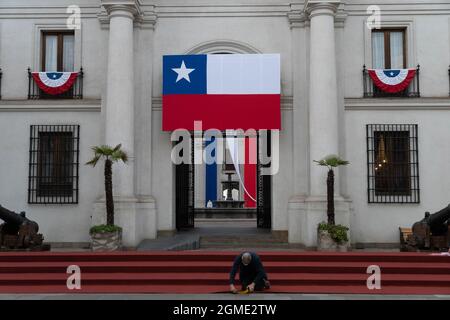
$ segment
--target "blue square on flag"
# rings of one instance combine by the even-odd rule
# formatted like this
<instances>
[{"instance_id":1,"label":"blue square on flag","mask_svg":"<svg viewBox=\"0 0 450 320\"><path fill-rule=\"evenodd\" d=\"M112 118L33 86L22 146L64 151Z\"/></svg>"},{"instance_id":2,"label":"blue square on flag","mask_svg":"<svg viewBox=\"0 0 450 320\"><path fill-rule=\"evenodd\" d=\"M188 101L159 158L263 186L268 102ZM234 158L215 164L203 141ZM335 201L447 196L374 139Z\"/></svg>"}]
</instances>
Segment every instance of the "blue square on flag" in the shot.
<instances>
[{"instance_id":1,"label":"blue square on flag","mask_svg":"<svg viewBox=\"0 0 450 320\"><path fill-rule=\"evenodd\" d=\"M206 68L207 60L206 55L165 55L163 58L163 94L206 94L207 92Z\"/></svg>"}]
</instances>

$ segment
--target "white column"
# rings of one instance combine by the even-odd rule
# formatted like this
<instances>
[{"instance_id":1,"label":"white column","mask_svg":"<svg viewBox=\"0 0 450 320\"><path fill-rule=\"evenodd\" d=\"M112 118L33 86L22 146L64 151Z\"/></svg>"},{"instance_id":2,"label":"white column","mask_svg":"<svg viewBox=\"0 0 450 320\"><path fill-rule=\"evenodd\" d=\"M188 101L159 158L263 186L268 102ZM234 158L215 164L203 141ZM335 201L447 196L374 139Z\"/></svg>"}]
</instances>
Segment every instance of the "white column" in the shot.
<instances>
[{"instance_id":1,"label":"white column","mask_svg":"<svg viewBox=\"0 0 450 320\"><path fill-rule=\"evenodd\" d=\"M339 148L339 106L342 106L342 93L338 95L337 76L337 66L335 30L335 16L340 0L306 0L303 12L310 18L309 61L309 94L308 98L309 130L309 195L298 194L292 197L289 202L289 216L288 235L290 243L300 243L308 247L315 247L317 243L317 225L326 219L327 204L326 199L326 181L327 169L317 165L313 160L318 160L329 154L338 154ZM342 198L339 194L339 178L336 174L335 191L335 205L336 223L345 225L350 227L351 205L349 199ZM301 27L301 17L297 17L298 22ZM297 89L297 95L301 94L301 90ZM298 104L297 100L293 100Z\"/></svg>"},{"instance_id":2,"label":"white column","mask_svg":"<svg viewBox=\"0 0 450 320\"><path fill-rule=\"evenodd\" d=\"M114 146L120 143L123 149L128 153L129 161L127 164L116 164L113 171L114 181L114 193L121 197L134 197L134 93L133 28L133 23L135 11L134 5L111 5L106 8L110 18L109 43L107 77L106 116L105 122L106 128L106 144Z\"/></svg>"},{"instance_id":3,"label":"white column","mask_svg":"<svg viewBox=\"0 0 450 320\"><path fill-rule=\"evenodd\" d=\"M334 19L337 7L336 3L325 3L315 3L308 6L308 11L310 15L310 83L309 106L310 144L310 194L313 196L321 196L326 195L326 179L327 169L320 167L312 160L318 160L329 154L338 154L338 104L336 66L335 36ZM338 187L340 183L335 183L336 194L339 194Z\"/></svg>"},{"instance_id":4,"label":"white column","mask_svg":"<svg viewBox=\"0 0 450 320\"><path fill-rule=\"evenodd\" d=\"M308 150L309 143L308 124L309 119L308 106L308 98L309 77L308 73L309 63L309 50L305 15L301 12L295 11L288 14L290 24L291 32L292 68L293 76L293 108L292 115L293 125L292 129L293 135L293 171L294 187L292 195L305 195L309 193L309 164L310 160Z\"/></svg>"}]
</instances>

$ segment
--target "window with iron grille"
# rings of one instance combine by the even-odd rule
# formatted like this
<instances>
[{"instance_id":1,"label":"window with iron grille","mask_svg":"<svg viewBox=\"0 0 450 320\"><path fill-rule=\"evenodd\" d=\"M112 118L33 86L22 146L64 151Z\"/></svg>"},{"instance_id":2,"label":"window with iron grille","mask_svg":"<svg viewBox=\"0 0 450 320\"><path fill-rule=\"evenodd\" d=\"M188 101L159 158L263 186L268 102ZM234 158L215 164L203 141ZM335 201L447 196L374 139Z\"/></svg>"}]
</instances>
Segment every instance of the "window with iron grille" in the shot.
<instances>
[{"instance_id":1,"label":"window with iron grille","mask_svg":"<svg viewBox=\"0 0 450 320\"><path fill-rule=\"evenodd\" d=\"M370 124L366 126L367 134L368 185L368 203L420 203L420 198L418 154L418 137L417 139L418 126L413 124Z\"/></svg>"},{"instance_id":2,"label":"window with iron grille","mask_svg":"<svg viewBox=\"0 0 450 320\"><path fill-rule=\"evenodd\" d=\"M29 181L28 198L28 203L35 204L73 204L78 203L79 157L79 137L80 127L77 125L31 125L30 130Z\"/></svg>"}]
</instances>

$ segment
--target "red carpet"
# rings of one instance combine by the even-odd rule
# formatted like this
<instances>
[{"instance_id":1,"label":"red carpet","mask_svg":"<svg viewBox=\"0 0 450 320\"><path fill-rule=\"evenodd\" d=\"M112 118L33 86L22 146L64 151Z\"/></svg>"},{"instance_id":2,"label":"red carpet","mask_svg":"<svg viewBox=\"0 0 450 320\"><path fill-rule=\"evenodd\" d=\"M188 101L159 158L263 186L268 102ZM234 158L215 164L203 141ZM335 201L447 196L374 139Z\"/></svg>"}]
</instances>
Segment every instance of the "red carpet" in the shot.
<instances>
[{"instance_id":1,"label":"red carpet","mask_svg":"<svg viewBox=\"0 0 450 320\"><path fill-rule=\"evenodd\" d=\"M226 292L228 288L228 273L236 252L193 251L173 252L160 252L81 253L0 253L0 293L186 293L205 293ZM278 293L337 293L398 294L450 294L450 257L433 255L422 253L330 253L308 252L259 252L272 285L271 289L265 292ZM66 272L68 265L78 265L81 269L81 290L68 290L65 282L69 276ZM374 264L381 267L381 290L369 290L365 284L369 276L366 272L368 266Z\"/></svg>"}]
</instances>

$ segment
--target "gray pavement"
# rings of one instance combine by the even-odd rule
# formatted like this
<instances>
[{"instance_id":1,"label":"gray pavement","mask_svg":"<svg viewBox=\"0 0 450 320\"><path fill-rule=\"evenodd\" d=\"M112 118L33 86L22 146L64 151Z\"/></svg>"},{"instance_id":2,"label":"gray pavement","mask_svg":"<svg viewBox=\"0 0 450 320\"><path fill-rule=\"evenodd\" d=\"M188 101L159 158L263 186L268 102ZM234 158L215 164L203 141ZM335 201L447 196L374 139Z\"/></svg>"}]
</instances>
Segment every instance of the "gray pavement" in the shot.
<instances>
[{"instance_id":1,"label":"gray pavement","mask_svg":"<svg viewBox=\"0 0 450 320\"><path fill-rule=\"evenodd\" d=\"M163 250L195 250L200 248L200 236L210 236L251 235L269 235L271 231L263 229L258 229L256 226L256 219L196 219L195 226L193 229L179 232L172 236L163 236L156 239L148 239L141 242L138 246L137 250L140 251Z\"/></svg>"}]
</instances>

